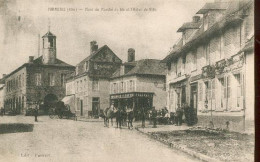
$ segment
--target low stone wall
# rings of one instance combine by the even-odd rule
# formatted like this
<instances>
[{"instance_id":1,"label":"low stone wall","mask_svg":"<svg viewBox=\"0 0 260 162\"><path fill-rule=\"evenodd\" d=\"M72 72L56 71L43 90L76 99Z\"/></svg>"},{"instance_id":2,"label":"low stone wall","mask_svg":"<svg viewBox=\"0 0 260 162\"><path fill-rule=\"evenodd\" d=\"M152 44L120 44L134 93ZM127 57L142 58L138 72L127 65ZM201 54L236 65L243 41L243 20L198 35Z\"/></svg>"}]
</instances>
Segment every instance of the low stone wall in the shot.
<instances>
[{"instance_id":1,"label":"low stone wall","mask_svg":"<svg viewBox=\"0 0 260 162\"><path fill-rule=\"evenodd\" d=\"M215 116L213 115L212 117L207 115L198 115L198 121L197 126L208 127L212 127L212 125L209 121L213 121L214 128L218 128L227 129L231 131L240 132L244 132L244 117L242 116ZM254 127L254 122L252 121L245 121L245 130L246 132L249 131L251 132Z\"/></svg>"}]
</instances>

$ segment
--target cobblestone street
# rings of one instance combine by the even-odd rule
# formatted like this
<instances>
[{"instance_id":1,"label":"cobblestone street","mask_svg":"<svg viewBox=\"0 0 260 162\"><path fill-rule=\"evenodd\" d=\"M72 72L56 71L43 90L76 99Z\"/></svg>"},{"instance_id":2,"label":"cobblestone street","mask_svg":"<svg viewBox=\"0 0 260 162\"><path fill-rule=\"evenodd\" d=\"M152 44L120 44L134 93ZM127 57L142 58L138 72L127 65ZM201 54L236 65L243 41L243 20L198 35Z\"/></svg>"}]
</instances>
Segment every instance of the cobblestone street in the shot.
<instances>
[{"instance_id":1,"label":"cobblestone street","mask_svg":"<svg viewBox=\"0 0 260 162\"><path fill-rule=\"evenodd\" d=\"M109 128L105 128L102 122L88 122L68 120L50 119L46 116L40 116L38 124L33 122L33 117L22 117L24 116L8 117L4 117L0 118L1 123L7 122L12 123L34 123L34 132L0 134L0 144L1 142L0 151L0 161L136 161L194 161L196 160L180 152L171 149L160 143L150 139L134 130L129 130L125 128L121 129Z\"/></svg>"}]
</instances>

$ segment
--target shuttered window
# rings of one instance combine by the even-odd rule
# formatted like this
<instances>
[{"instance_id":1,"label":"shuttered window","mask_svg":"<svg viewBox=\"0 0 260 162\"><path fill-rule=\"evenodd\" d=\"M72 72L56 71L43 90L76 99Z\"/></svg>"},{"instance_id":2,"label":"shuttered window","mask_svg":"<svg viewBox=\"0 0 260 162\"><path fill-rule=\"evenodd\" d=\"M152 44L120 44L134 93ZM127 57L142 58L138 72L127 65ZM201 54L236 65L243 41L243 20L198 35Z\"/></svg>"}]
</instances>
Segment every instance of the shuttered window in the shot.
<instances>
[{"instance_id":1,"label":"shuttered window","mask_svg":"<svg viewBox=\"0 0 260 162\"><path fill-rule=\"evenodd\" d=\"M230 98L231 96L231 79L229 75L227 78L227 97Z\"/></svg>"},{"instance_id":2,"label":"shuttered window","mask_svg":"<svg viewBox=\"0 0 260 162\"><path fill-rule=\"evenodd\" d=\"M218 50L220 46L220 39L218 38L213 38L215 39L211 39L210 44L210 53L214 52Z\"/></svg>"},{"instance_id":3,"label":"shuttered window","mask_svg":"<svg viewBox=\"0 0 260 162\"><path fill-rule=\"evenodd\" d=\"M199 101L202 101L203 91L203 84L201 83L199 83Z\"/></svg>"},{"instance_id":4,"label":"shuttered window","mask_svg":"<svg viewBox=\"0 0 260 162\"><path fill-rule=\"evenodd\" d=\"M213 79L212 82L212 98L214 101L215 97L215 79Z\"/></svg>"},{"instance_id":5,"label":"shuttered window","mask_svg":"<svg viewBox=\"0 0 260 162\"><path fill-rule=\"evenodd\" d=\"M224 35L224 45L226 46L232 43L232 30L230 29L226 31Z\"/></svg>"}]
</instances>

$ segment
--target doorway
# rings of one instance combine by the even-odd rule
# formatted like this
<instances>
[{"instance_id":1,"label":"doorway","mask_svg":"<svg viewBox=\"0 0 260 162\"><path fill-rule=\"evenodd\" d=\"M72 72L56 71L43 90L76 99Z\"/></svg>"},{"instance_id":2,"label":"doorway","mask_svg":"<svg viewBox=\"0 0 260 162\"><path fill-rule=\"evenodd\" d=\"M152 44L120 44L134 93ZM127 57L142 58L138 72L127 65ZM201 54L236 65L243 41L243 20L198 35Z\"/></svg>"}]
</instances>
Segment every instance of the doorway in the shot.
<instances>
[{"instance_id":1,"label":"doorway","mask_svg":"<svg viewBox=\"0 0 260 162\"><path fill-rule=\"evenodd\" d=\"M80 100L80 113L81 111L80 115L83 116L83 100Z\"/></svg>"},{"instance_id":2,"label":"doorway","mask_svg":"<svg viewBox=\"0 0 260 162\"><path fill-rule=\"evenodd\" d=\"M191 84L191 92L190 105L193 110L194 113L194 117L197 118L197 107L198 103L197 98L198 94L197 93L197 84L193 84L192 86Z\"/></svg>"},{"instance_id":3,"label":"doorway","mask_svg":"<svg viewBox=\"0 0 260 162\"><path fill-rule=\"evenodd\" d=\"M100 100L99 97L93 97L92 100L92 113L93 117L98 117L99 115L100 104Z\"/></svg>"}]
</instances>

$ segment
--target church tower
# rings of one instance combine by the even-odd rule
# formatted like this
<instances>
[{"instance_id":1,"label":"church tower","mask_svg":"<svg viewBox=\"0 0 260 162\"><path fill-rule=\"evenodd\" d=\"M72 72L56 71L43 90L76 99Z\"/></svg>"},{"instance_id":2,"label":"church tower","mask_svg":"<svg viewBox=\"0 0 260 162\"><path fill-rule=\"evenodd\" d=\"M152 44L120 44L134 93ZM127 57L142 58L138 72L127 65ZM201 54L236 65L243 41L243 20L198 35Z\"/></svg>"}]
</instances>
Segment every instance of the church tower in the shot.
<instances>
[{"instance_id":1,"label":"church tower","mask_svg":"<svg viewBox=\"0 0 260 162\"><path fill-rule=\"evenodd\" d=\"M42 58L43 63L46 64L55 64L56 60L56 36L50 32L50 30L42 37L43 41Z\"/></svg>"}]
</instances>

